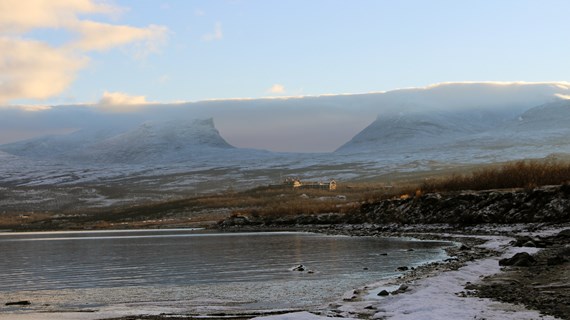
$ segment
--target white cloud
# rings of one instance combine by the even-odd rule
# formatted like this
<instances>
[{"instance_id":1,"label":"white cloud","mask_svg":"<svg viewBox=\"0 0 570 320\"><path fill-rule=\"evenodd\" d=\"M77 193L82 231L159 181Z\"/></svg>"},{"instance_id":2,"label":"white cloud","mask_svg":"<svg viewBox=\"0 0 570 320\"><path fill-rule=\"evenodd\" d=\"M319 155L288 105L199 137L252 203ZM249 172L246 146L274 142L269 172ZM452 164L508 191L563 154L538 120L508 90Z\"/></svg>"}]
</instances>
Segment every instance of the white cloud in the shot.
<instances>
[{"instance_id":1,"label":"white cloud","mask_svg":"<svg viewBox=\"0 0 570 320\"><path fill-rule=\"evenodd\" d=\"M36 41L2 37L0 41L0 103L4 103L10 100L19 98L40 99L45 99L58 94L67 88L74 79L75 75L88 61L87 57L80 56L71 51L59 48L54 48L44 43Z\"/></svg>"},{"instance_id":2,"label":"white cloud","mask_svg":"<svg viewBox=\"0 0 570 320\"><path fill-rule=\"evenodd\" d=\"M570 100L570 95L560 94L555 94L555 96L561 99L566 100Z\"/></svg>"},{"instance_id":3,"label":"white cloud","mask_svg":"<svg viewBox=\"0 0 570 320\"><path fill-rule=\"evenodd\" d=\"M77 25L75 30L80 36L78 40L70 44L70 46L86 51L99 50L101 51L133 42L144 42L148 51L152 52L156 51L155 43L162 42L166 34L167 29L161 26L151 25L145 28L140 28L123 25L113 25L104 23L89 21L84 21Z\"/></svg>"},{"instance_id":4,"label":"white cloud","mask_svg":"<svg viewBox=\"0 0 570 320\"><path fill-rule=\"evenodd\" d=\"M211 33L204 34L202 37L202 40L207 41L211 41L220 40L224 37L223 36L222 26L220 22L216 22L215 26L214 27L214 31Z\"/></svg>"},{"instance_id":5,"label":"white cloud","mask_svg":"<svg viewBox=\"0 0 570 320\"><path fill-rule=\"evenodd\" d=\"M268 89L268 93L275 94L284 94L286 91L284 86L280 84L275 84L270 88Z\"/></svg>"},{"instance_id":6,"label":"white cloud","mask_svg":"<svg viewBox=\"0 0 570 320\"><path fill-rule=\"evenodd\" d=\"M120 14L124 9L110 4L106 1L88 0L0 0L0 104L17 99L45 99L60 94L71 84L79 70L86 66L89 60L86 55L90 51L102 51L129 44L136 45L135 57L158 51L159 45L165 41L167 31L166 27L151 25L143 28L86 20L84 16L94 14L112 16ZM32 39L25 39L26 34L31 31L46 28L72 33L75 37L58 47Z\"/></svg>"},{"instance_id":7,"label":"white cloud","mask_svg":"<svg viewBox=\"0 0 570 320\"><path fill-rule=\"evenodd\" d=\"M51 106L39 105L22 105L17 107L19 107L19 109L30 112L42 111L51 110L52 108Z\"/></svg>"},{"instance_id":8,"label":"white cloud","mask_svg":"<svg viewBox=\"0 0 570 320\"><path fill-rule=\"evenodd\" d=\"M2 0L0 3L0 32L20 34L38 28L67 28L71 25L80 22L78 15L89 14L117 14L121 12L121 8L104 3L91 0L28 0L24 1L18 0Z\"/></svg>"},{"instance_id":9,"label":"white cloud","mask_svg":"<svg viewBox=\"0 0 570 320\"><path fill-rule=\"evenodd\" d=\"M125 93L119 92L109 92L105 91L102 97L97 104L97 107L105 111L118 112L128 112L135 111L140 108L149 103L144 96L135 96L129 95Z\"/></svg>"}]
</instances>

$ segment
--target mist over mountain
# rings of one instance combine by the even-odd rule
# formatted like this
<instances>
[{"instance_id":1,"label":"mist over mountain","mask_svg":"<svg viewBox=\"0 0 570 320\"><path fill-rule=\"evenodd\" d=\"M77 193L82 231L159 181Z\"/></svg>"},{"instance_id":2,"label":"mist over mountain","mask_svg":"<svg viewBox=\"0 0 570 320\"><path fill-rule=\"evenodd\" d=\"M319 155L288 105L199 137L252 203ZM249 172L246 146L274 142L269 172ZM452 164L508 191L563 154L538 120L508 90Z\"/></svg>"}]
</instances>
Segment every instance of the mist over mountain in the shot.
<instances>
[{"instance_id":1,"label":"mist over mountain","mask_svg":"<svg viewBox=\"0 0 570 320\"><path fill-rule=\"evenodd\" d=\"M509 152L517 154L521 157L525 156L531 156L536 153L539 157L546 152L570 152L570 100L562 100L557 102L549 103L532 108L514 117L502 125L477 135L472 136L458 142L465 146L470 146L483 148L479 153L484 153L488 150L500 149L504 152Z\"/></svg>"},{"instance_id":2,"label":"mist over mountain","mask_svg":"<svg viewBox=\"0 0 570 320\"><path fill-rule=\"evenodd\" d=\"M273 99L216 101L192 103L131 106L128 112L111 112L93 105L57 106L37 111L0 108L0 129L0 137L39 135L32 138L0 145L0 189L10 193L13 200L3 204L36 210L45 207L47 199L75 199L87 206L105 206L110 203L162 199L197 192L217 192L234 188L248 188L279 182L284 176L294 176L309 180L368 181L396 173L445 170L467 164L478 164L570 154L570 100L562 99L569 95L570 86L558 83L530 84L456 83L370 94ZM30 194L34 194L37 202L28 203ZM57 210L63 201L50 202ZM274 152L282 149L306 152Z\"/></svg>"},{"instance_id":3,"label":"mist over mountain","mask_svg":"<svg viewBox=\"0 0 570 320\"><path fill-rule=\"evenodd\" d=\"M161 161L168 163L189 160L193 157L218 149L233 149L220 135L214 124L213 119L191 119L189 120L154 121L146 122L132 129L117 127L90 128L63 135L52 135L13 143L0 146L0 149L11 154L34 159L53 159L86 163L124 163L129 164L150 163Z\"/></svg>"},{"instance_id":4,"label":"mist over mountain","mask_svg":"<svg viewBox=\"0 0 570 320\"><path fill-rule=\"evenodd\" d=\"M144 105L129 108L129 112L111 112L93 105L73 106L59 106L37 111L9 109L0 111L0 130L44 132L54 129L58 133L0 145L0 185L25 186L64 184L114 184L119 181L142 190L199 190L218 190L231 184L251 187L266 183L274 183L287 174L312 179L371 179L391 172L433 170L460 164L488 163L528 158L542 158L554 153L570 153L570 101L561 99L569 95L570 86L559 83L537 84L455 83L380 93L275 99L213 101L195 103ZM283 149L314 151L303 153L265 151ZM246 141L257 149L247 148L232 141ZM332 151L337 148L336 152L320 152L323 143Z\"/></svg>"},{"instance_id":5,"label":"mist over mountain","mask_svg":"<svg viewBox=\"0 0 570 320\"><path fill-rule=\"evenodd\" d=\"M72 155L72 159L88 162L130 163L161 162L167 163L191 160L195 156L219 149L229 149L234 148L222 138L214 125L213 118L204 120L177 120L162 122L145 122L136 128L115 136L97 142L88 148L84 148L76 155Z\"/></svg>"},{"instance_id":6,"label":"mist over mountain","mask_svg":"<svg viewBox=\"0 0 570 320\"><path fill-rule=\"evenodd\" d=\"M410 114L402 113L397 115L381 116L347 143L338 149L337 153L344 155L361 155L360 157L375 157L387 162L402 161L406 159L427 160L434 160L446 163L485 163L530 158L539 158L558 153L570 153L570 100L560 100L531 108L520 112L516 109L490 110L453 110L423 113L415 112Z\"/></svg>"},{"instance_id":7,"label":"mist over mountain","mask_svg":"<svg viewBox=\"0 0 570 320\"><path fill-rule=\"evenodd\" d=\"M522 113L532 107L559 100L559 96L570 96L570 85L566 83L446 83L420 88L403 89L374 93L265 99L242 99L163 104L148 104L131 107L126 110L118 105L115 112L111 106L86 105L54 106L36 111L28 111L16 108L0 108L0 143L16 142L19 137L41 136L49 132L60 133L62 129L73 130L92 128L117 127L128 129L147 121L168 121L174 119L199 119L214 118L221 135L230 144L238 147L290 152L325 152L334 151L350 140L378 117L388 119L403 114L409 116L417 114L459 112L474 110L481 112Z\"/></svg>"},{"instance_id":8,"label":"mist over mountain","mask_svg":"<svg viewBox=\"0 0 570 320\"><path fill-rule=\"evenodd\" d=\"M107 126L97 128L89 127L67 134L48 135L7 144L0 146L0 149L11 154L34 159L53 159L68 156L70 152L78 152L83 149L92 147L96 143L100 141L111 137L124 131L124 128L118 127Z\"/></svg>"},{"instance_id":9,"label":"mist over mountain","mask_svg":"<svg viewBox=\"0 0 570 320\"><path fill-rule=\"evenodd\" d=\"M416 111L408 113L402 112L395 114L380 115L375 121L337 150L337 152L347 153L354 152L367 152L382 151L386 152L403 151L411 152L424 147L444 144L466 136L487 131L508 120L513 114L505 110L476 110L454 110L427 112Z\"/></svg>"},{"instance_id":10,"label":"mist over mountain","mask_svg":"<svg viewBox=\"0 0 570 320\"><path fill-rule=\"evenodd\" d=\"M570 131L570 100L562 100L560 101L546 104L532 108L522 114L516 119L507 125L505 129L512 130L522 134L523 133L549 132L549 131L569 133Z\"/></svg>"}]
</instances>

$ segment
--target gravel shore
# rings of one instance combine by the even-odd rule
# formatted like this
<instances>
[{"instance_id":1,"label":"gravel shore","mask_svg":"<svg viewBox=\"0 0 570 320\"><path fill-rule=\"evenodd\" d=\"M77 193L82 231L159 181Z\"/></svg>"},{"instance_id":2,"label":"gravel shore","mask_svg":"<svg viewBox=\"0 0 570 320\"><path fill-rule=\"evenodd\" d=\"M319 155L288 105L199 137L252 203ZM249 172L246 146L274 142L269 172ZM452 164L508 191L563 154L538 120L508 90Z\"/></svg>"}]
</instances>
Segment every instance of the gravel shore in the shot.
<instances>
[{"instance_id":1,"label":"gravel shore","mask_svg":"<svg viewBox=\"0 0 570 320\"><path fill-rule=\"evenodd\" d=\"M451 258L442 263L431 263L412 270L397 279L355 290L353 296L332 307L322 315L361 318L388 319L449 319L460 318L485 319L555 319L570 319L570 224L553 225L524 224L520 225L481 225L453 230L444 225L431 226L427 225L409 226L404 228L368 225L359 226L331 227L327 232L334 234L348 234L362 236L408 236L423 239L452 240L463 244L447 249ZM465 308L460 312L449 307L457 304L482 302L491 300L503 302L503 304L481 304L481 310ZM470 274L476 280L460 282L454 289L452 281L456 279L469 279ZM518 261L511 256L527 257L528 261ZM389 298L377 299L375 295L384 295ZM399 288L391 292L383 287Z\"/></svg>"},{"instance_id":2,"label":"gravel shore","mask_svg":"<svg viewBox=\"0 0 570 320\"><path fill-rule=\"evenodd\" d=\"M384 237L388 236L411 237L419 239L455 241L458 245L447 249L450 258L445 261L426 264L415 268L410 268L400 277L371 284L348 292L337 301L306 313L282 314L278 311L273 314L217 314L205 315L209 319L246 319L259 317L265 319L313 319L329 317L340 317L358 319L503 319L570 319L570 223L555 225L528 224L508 225L481 225L461 228L445 225L390 226L369 224L359 225L295 226L296 230L339 235ZM522 262L518 265L502 265L507 258L511 258L516 253L529 253L531 262ZM172 315L143 315L143 316L115 318L111 320L153 320L172 319ZM176 315L176 319L197 319L205 316ZM239 227L240 231L260 231L260 227ZM264 227L264 232L273 229Z\"/></svg>"}]
</instances>

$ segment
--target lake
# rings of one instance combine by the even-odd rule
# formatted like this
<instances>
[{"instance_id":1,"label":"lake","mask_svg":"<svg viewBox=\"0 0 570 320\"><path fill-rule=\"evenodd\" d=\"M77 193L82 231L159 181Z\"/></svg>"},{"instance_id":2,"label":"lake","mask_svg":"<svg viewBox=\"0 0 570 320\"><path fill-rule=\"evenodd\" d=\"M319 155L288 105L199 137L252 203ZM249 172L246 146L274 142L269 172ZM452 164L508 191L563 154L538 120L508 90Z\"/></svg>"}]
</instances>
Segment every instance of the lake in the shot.
<instances>
[{"instance_id":1,"label":"lake","mask_svg":"<svg viewBox=\"0 0 570 320\"><path fill-rule=\"evenodd\" d=\"M10 233L0 233L0 273L0 295L4 301L0 301L0 317L42 312L81 312L135 310L151 313L162 312L195 313L263 309L290 309L315 307L340 298L347 290L399 274L395 268L402 266L416 266L426 262L446 258L443 247L452 245L448 242L420 241L410 239L333 236L296 232L220 233L203 230L174 229L160 230ZM6 301L30 300L32 305L24 307L3 306ZM291 271L299 263L306 267L305 272Z\"/></svg>"}]
</instances>

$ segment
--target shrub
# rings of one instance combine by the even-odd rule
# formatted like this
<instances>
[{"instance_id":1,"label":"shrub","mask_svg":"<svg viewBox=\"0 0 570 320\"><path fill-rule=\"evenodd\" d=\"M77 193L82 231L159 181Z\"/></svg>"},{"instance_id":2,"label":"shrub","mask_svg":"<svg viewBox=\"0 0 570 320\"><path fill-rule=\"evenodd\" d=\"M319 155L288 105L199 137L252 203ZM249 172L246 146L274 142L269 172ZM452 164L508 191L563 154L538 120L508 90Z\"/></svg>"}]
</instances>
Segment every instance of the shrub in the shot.
<instances>
[{"instance_id":1,"label":"shrub","mask_svg":"<svg viewBox=\"0 0 570 320\"><path fill-rule=\"evenodd\" d=\"M570 164L553 161L516 161L518 162L508 163L496 168L491 168L481 169L465 175L454 174L447 178L428 180L421 185L422 192L473 190L503 189L510 188L532 188L537 186L561 184L570 181Z\"/></svg>"}]
</instances>

